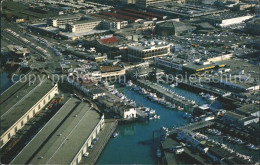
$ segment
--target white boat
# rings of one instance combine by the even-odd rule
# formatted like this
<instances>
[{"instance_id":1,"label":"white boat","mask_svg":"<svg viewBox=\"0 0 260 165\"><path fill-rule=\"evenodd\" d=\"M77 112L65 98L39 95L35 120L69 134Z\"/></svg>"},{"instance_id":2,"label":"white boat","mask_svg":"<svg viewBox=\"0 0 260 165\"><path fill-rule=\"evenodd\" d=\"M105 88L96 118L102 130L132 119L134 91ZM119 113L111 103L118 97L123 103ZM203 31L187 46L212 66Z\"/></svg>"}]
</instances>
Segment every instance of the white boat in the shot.
<instances>
[{"instance_id":1,"label":"white boat","mask_svg":"<svg viewBox=\"0 0 260 165\"><path fill-rule=\"evenodd\" d=\"M156 155L159 159L160 158L162 154L160 149L158 147L156 151Z\"/></svg>"},{"instance_id":2,"label":"white boat","mask_svg":"<svg viewBox=\"0 0 260 165\"><path fill-rule=\"evenodd\" d=\"M184 108L180 106L178 106L177 109L180 110L184 110Z\"/></svg>"},{"instance_id":3,"label":"white boat","mask_svg":"<svg viewBox=\"0 0 260 165\"><path fill-rule=\"evenodd\" d=\"M206 95L206 99L212 101L213 101L217 98L215 96L211 95L207 94L209 95Z\"/></svg>"},{"instance_id":4,"label":"white boat","mask_svg":"<svg viewBox=\"0 0 260 165\"><path fill-rule=\"evenodd\" d=\"M117 132L116 130L113 134L113 136L114 138L118 136L119 134L118 130Z\"/></svg>"},{"instance_id":5,"label":"white boat","mask_svg":"<svg viewBox=\"0 0 260 165\"><path fill-rule=\"evenodd\" d=\"M131 80L129 80L126 84L127 87L131 87L133 84Z\"/></svg>"}]
</instances>

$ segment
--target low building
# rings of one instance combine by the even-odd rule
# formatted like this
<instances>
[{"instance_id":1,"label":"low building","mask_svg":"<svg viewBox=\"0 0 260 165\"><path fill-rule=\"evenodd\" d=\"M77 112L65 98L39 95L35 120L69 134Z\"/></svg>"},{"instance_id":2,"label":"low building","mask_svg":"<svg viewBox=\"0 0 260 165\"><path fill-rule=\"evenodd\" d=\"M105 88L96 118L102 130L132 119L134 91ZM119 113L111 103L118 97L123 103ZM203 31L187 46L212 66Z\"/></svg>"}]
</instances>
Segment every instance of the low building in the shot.
<instances>
[{"instance_id":1,"label":"low building","mask_svg":"<svg viewBox=\"0 0 260 165\"><path fill-rule=\"evenodd\" d=\"M1 148L21 129L25 126L25 124L45 107L51 100L54 96L58 94L58 85L53 83L50 79L48 79L46 75L38 73L37 71L33 71L27 74L27 75L5 91L5 92L1 94L1 135ZM35 77L39 76L41 79Z\"/></svg>"},{"instance_id":2,"label":"low building","mask_svg":"<svg viewBox=\"0 0 260 165\"><path fill-rule=\"evenodd\" d=\"M232 16L232 14L228 14L228 15L210 16L209 16L202 18L203 20L208 22L215 26L224 27L236 24L244 23L243 22L250 19L254 17L255 16L247 15L246 16L244 15Z\"/></svg>"},{"instance_id":3,"label":"low building","mask_svg":"<svg viewBox=\"0 0 260 165\"><path fill-rule=\"evenodd\" d=\"M67 82L70 84L74 86L83 92L84 94L92 99L97 99L98 97L106 95L106 92L104 90L97 86L97 81L90 79L86 77L85 79L83 74L82 78L81 76L77 76L76 74L70 73L68 77L67 78Z\"/></svg>"},{"instance_id":4,"label":"low building","mask_svg":"<svg viewBox=\"0 0 260 165\"><path fill-rule=\"evenodd\" d=\"M169 70L181 71L183 70L183 66L187 65L185 60L169 56L167 56L163 57L155 58L155 65L162 68Z\"/></svg>"},{"instance_id":5,"label":"low building","mask_svg":"<svg viewBox=\"0 0 260 165\"><path fill-rule=\"evenodd\" d=\"M259 117L253 116L249 116L244 118L240 120L239 119L239 124L243 126L253 123L258 123L259 121Z\"/></svg>"},{"instance_id":6,"label":"low building","mask_svg":"<svg viewBox=\"0 0 260 165\"><path fill-rule=\"evenodd\" d=\"M101 21L99 20L95 20L89 19L91 20L84 20L76 22L70 24L66 24L66 30L73 33L76 33L89 32L100 27L100 25Z\"/></svg>"},{"instance_id":7,"label":"low building","mask_svg":"<svg viewBox=\"0 0 260 165\"><path fill-rule=\"evenodd\" d=\"M125 75L125 68L124 68L117 66L100 66L101 76L103 78L117 78L119 77L120 79L121 75L123 78Z\"/></svg>"},{"instance_id":8,"label":"low building","mask_svg":"<svg viewBox=\"0 0 260 165\"><path fill-rule=\"evenodd\" d=\"M88 90L87 94L90 98L94 100L98 98L99 97L107 95L106 94L106 92L102 89L98 87L90 87L86 89L88 89Z\"/></svg>"},{"instance_id":9,"label":"low building","mask_svg":"<svg viewBox=\"0 0 260 165\"><path fill-rule=\"evenodd\" d=\"M112 111L117 114L121 117L125 119L129 119L136 118L136 108L126 103L120 101L120 99L115 96L111 95L105 95L107 96L99 97L97 100L99 105L103 106L111 111Z\"/></svg>"},{"instance_id":10,"label":"low building","mask_svg":"<svg viewBox=\"0 0 260 165\"><path fill-rule=\"evenodd\" d=\"M161 41L152 41L148 42L145 42L141 44L130 46L128 46L128 59L131 61L135 61L135 62L139 61L143 62L145 61L152 60L156 57L160 57L164 56L169 55L170 51L170 45L168 44L166 44Z\"/></svg>"},{"instance_id":11,"label":"low building","mask_svg":"<svg viewBox=\"0 0 260 165\"><path fill-rule=\"evenodd\" d=\"M235 110L236 112L236 113L246 116L253 116L260 117L260 105L258 104L247 104L245 105L244 105L240 107Z\"/></svg>"},{"instance_id":12,"label":"low building","mask_svg":"<svg viewBox=\"0 0 260 165\"><path fill-rule=\"evenodd\" d=\"M106 30L119 30L127 26L128 25L128 21L115 21L105 20L103 21L102 22L102 28Z\"/></svg>"},{"instance_id":13,"label":"low building","mask_svg":"<svg viewBox=\"0 0 260 165\"><path fill-rule=\"evenodd\" d=\"M69 23L73 23L81 20L82 17L79 15L69 15L65 16L62 16L54 18L51 18L47 19L47 24L50 26L57 27L64 26Z\"/></svg>"},{"instance_id":14,"label":"low building","mask_svg":"<svg viewBox=\"0 0 260 165\"><path fill-rule=\"evenodd\" d=\"M126 103L118 102L117 104L116 102L112 108L113 111L121 116L125 119L137 118L136 117L136 108L130 105L124 104Z\"/></svg>"},{"instance_id":15,"label":"low building","mask_svg":"<svg viewBox=\"0 0 260 165\"><path fill-rule=\"evenodd\" d=\"M66 164L75 165L79 164L82 158L92 144L93 140L98 136L104 125L104 115L97 111L93 109L92 104L89 102L75 97L71 97L60 109L45 125L33 138L14 159L10 164L27 164L25 163L34 164Z\"/></svg>"},{"instance_id":16,"label":"low building","mask_svg":"<svg viewBox=\"0 0 260 165\"><path fill-rule=\"evenodd\" d=\"M155 34L161 36L165 37L170 36L178 36L183 34L187 32L192 30L193 29L189 27L191 26L186 26L185 23L181 22L173 21L167 21L156 25L155 30Z\"/></svg>"},{"instance_id":17,"label":"low building","mask_svg":"<svg viewBox=\"0 0 260 165\"><path fill-rule=\"evenodd\" d=\"M259 122L259 117L255 116L250 116L246 117L238 114L234 112L227 111L224 116L223 118L226 120L227 120L235 124L237 124L241 126L244 126L255 122L255 123Z\"/></svg>"}]
</instances>

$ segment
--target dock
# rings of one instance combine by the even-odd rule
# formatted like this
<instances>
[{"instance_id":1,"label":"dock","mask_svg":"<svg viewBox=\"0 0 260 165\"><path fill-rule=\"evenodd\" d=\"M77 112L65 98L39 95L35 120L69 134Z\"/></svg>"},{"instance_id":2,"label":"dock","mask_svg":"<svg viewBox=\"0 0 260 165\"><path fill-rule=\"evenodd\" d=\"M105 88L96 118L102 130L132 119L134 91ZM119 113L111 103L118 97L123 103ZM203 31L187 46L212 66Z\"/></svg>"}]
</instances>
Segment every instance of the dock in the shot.
<instances>
[{"instance_id":1,"label":"dock","mask_svg":"<svg viewBox=\"0 0 260 165\"><path fill-rule=\"evenodd\" d=\"M151 82L146 80L137 80L137 85L141 86L143 88L148 89L152 92L157 94L157 96L163 98L163 97L168 101L175 104L177 106L179 106L190 112L194 109L194 105L190 103L185 100L183 100L174 96L173 94L168 91L158 87Z\"/></svg>"},{"instance_id":2,"label":"dock","mask_svg":"<svg viewBox=\"0 0 260 165\"><path fill-rule=\"evenodd\" d=\"M190 131L196 130L201 128L210 126L214 124L214 122L208 121L201 121L199 122L198 122L188 125L182 127L176 128L173 129L168 131L168 133L169 135L177 133L178 130L183 130L188 131L192 132Z\"/></svg>"},{"instance_id":3,"label":"dock","mask_svg":"<svg viewBox=\"0 0 260 165\"><path fill-rule=\"evenodd\" d=\"M111 137L114 131L115 131L118 124L118 121L113 119L105 119L104 123L105 123L103 130L104 131L101 131L99 135L98 134L99 139L93 148L94 149L89 149L89 155L87 157L83 157L80 163L81 164L86 164L93 165L98 160L99 156L102 152L105 147L105 146Z\"/></svg>"}]
</instances>

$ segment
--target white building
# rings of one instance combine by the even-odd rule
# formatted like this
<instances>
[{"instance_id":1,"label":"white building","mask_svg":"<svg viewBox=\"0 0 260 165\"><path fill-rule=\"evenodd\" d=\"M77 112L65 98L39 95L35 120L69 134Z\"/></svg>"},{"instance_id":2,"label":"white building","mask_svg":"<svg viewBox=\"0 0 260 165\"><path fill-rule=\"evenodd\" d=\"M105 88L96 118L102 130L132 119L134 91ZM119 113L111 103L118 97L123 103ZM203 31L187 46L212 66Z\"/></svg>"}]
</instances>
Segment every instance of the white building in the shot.
<instances>
[{"instance_id":1,"label":"white building","mask_svg":"<svg viewBox=\"0 0 260 165\"><path fill-rule=\"evenodd\" d=\"M99 27L101 22L100 20L82 20L84 21L80 21L75 23L70 24L66 24L66 30L70 31L68 32L77 33L88 32L93 30Z\"/></svg>"},{"instance_id":2,"label":"white building","mask_svg":"<svg viewBox=\"0 0 260 165\"><path fill-rule=\"evenodd\" d=\"M130 46L128 46L128 56L129 60L138 61L146 61L154 59L156 57L160 57L165 56L170 54L170 45L165 43L161 41L151 41L149 42L145 42L141 44Z\"/></svg>"},{"instance_id":3,"label":"white building","mask_svg":"<svg viewBox=\"0 0 260 165\"><path fill-rule=\"evenodd\" d=\"M184 60L182 59L178 59L173 57L169 57L167 56L165 57L156 57L155 60L155 65L163 68L172 69L176 70L181 71L183 70L183 66L187 65L186 64Z\"/></svg>"}]
</instances>

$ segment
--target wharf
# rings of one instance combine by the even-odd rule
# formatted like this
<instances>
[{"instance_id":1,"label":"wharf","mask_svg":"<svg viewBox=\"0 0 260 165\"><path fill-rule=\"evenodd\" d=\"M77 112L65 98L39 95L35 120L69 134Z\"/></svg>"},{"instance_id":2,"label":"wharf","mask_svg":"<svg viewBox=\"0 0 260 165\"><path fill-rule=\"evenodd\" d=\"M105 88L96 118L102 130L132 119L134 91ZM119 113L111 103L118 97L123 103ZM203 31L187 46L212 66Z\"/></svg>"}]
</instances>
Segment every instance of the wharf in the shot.
<instances>
[{"instance_id":1,"label":"wharf","mask_svg":"<svg viewBox=\"0 0 260 165\"><path fill-rule=\"evenodd\" d=\"M163 153L163 159L162 159L164 164L172 164L176 165L179 164L183 164L180 162L184 162L189 164L193 162L193 163L196 162L196 164L206 164L207 160L202 158L198 153L195 153L193 152L188 148L184 146L184 151L181 155L177 155L174 153L168 151L174 146L181 146L181 144L176 141L174 137L176 137L176 134L173 134L169 136L165 141L161 142L162 149ZM190 161L192 162L189 162Z\"/></svg>"},{"instance_id":2,"label":"wharf","mask_svg":"<svg viewBox=\"0 0 260 165\"><path fill-rule=\"evenodd\" d=\"M83 157L80 163L81 164L86 164L93 165L98 160L99 156L102 152L105 146L111 137L114 131L115 131L118 124L118 121L113 119L105 119L104 124L105 124L103 129L104 130L100 132L98 136L99 138L99 140L98 140L93 148L94 149L89 149L90 151L88 156L87 157Z\"/></svg>"},{"instance_id":3,"label":"wharf","mask_svg":"<svg viewBox=\"0 0 260 165\"><path fill-rule=\"evenodd\" d=\"M159 87L155 85L151 82L146 80L147 81L143 80L139 80L138 79L137 84L140 86L144 88L149 89L150 89L152 93L153 92L157 94L157 96L162 97L166 98L164 99L170 102L175 104L176 106L180 106L186 110L188 111L192 111L194 107L194 105L190 103L185 100L183 100L174 96L174 95L167 91L161 88L157 88Z\"/></svg>"},{"instance_id":4,"label":"wharf","mask_svg":"<svg viewBox=\"0 0 260 165\"><path fill-rule=\"evenodd\" d=\"M178 87L182 88L183 89L188 90L192 92L198 93L202 92L205 93L212 94L219 97L220 96L224 96L228 94L229 93L222 92L224 91L218 91L220 92L212 90L212 88L206 88L202 86L197 85L186 82L180 82L179 84L178 82Z\"/></svg>"},{"instance_id":5,"label":"wharf","mask_svg":"<svg viewBox=\"0 0 260 165\"><path fill-rule=\"evenodd\" d=\"M190 131L196 130L201 128L210 126L214 124L214 122L208 121L200 121L202 122L197 122L192 124L181 127L177 129L175 129L168 131L169 136L170 134L174 134L177 133L178 130L183 130L188 131L192 132Z\"/></svg>"}]
</instances>

